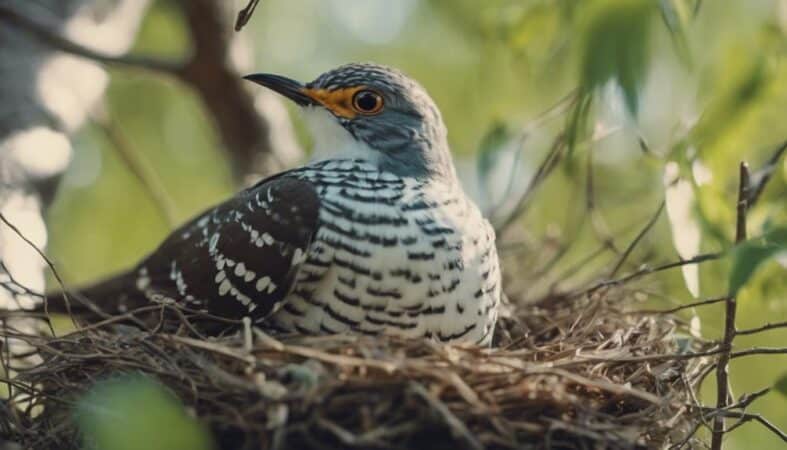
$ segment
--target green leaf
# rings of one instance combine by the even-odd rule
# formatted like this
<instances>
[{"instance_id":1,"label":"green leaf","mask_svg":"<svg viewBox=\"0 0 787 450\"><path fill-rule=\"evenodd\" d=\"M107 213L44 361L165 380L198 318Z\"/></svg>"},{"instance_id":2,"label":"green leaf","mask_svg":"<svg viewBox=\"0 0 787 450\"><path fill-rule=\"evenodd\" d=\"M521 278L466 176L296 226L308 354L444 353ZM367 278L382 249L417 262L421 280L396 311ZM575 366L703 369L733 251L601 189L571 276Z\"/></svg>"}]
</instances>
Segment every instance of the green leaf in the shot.
<instances>
[{"instance_id":1,"label":"green leaf","mask_svg":"<svg viewBox=\"0 0 787 450\"><path fill-rule=\"evenodd\" d=\"M161 450L210 450L214 447L207 431L200 426L197 421L188 415L179 400L163 387L149 378L139 375L126 375L96 384L77 404L74 415L82 436L84 449L107 450L134 450L138 449Z\"/></svg>"},{"instance_id":2,"label":"green leaf","mask_svg":"<svg viewBox=\"0 0 787 450\"><path fill-rule=\"evenodd\" d=\"M649 63L648 46L650 25L655 3L649 0L596 0L588 3L584 11L579 40L582 44L580 70L581 85L586 92L613 80L622 88L628 109L635 116L638 108L638 93Z\"/></svg>"},{"instance_id":3,"label":"green leaf","mask_svg":"<svg viewBox=\"0 0 787 450\"><path fill-rule=\"evenodd\" d=\"M660 0L659 5L662 17L669 31L677 53L683 63L687 65L691 65L691 60L690 51L686 34L686 30L688 26L689 19L691 15L689 1L685 0Z\"/></svg>"},{"instance_id":4,"label":"green leaf","mask_svg":"<svg viewBox=\"0 0 787 450\"><path fill-rule=\"evenodd\" d=\"M761 264L781 252L787 250L787 226L772 229L760 238L748 240L736 246L732 252L733 263L729 279L729 291L731 296L736 295L739 290L748 282Z\"/></svg>"}]
</instances>

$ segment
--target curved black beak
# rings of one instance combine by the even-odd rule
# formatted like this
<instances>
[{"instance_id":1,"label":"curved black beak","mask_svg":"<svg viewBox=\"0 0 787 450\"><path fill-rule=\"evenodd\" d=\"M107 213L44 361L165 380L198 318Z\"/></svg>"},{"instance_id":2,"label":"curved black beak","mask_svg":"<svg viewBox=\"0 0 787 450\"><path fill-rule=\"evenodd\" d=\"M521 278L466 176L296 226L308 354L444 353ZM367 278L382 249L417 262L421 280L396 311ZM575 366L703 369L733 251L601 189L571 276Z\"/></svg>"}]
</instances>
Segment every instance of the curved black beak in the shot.
<instances>
[{"instance_id":1,"label":"curved black beak","mask_svg":"<svg viewBox=\"0 0 787 450\"><path fill-rule=\"evenodd\" d=\"M244 76L243 78L266 87L286 97L301 106L307 106L318 105L318 103L305 93L305 88L303 84L299 82L283 76L272 74L261 73Z\"/></svg>"}]
</instances>

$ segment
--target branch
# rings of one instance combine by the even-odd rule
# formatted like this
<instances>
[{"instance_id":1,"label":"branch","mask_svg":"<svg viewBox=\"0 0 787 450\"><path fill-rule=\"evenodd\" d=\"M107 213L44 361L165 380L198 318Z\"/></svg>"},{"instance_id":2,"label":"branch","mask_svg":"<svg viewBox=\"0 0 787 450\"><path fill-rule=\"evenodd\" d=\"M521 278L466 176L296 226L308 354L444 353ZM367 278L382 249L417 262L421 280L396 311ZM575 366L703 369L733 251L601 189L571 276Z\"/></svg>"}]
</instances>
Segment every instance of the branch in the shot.
<instances>
[{"instance_id":1,"label":"branch","mask_svg":"<svg viewBox=\"0 0 787 450\"><path fill-rule=\"evenodd\" d=\"M529 182L525 192L521 195L512 211L508 215L495 225L496 232L500 235L524 213L529 205L532 195L542 183L552 172L565 155L566 145L566 141L564 135L560 133L555 139L548 153Z\"/></svg>"},{"instance_id":2,"label":"branch","mask_svg":"<svg viewBox=\"0 0 787 450\"><path fill-rule=\"evenodd\" d=\"M62 290L62 296L67 307L69 307L70 303L66 290L65 284L51 261L46 255L13 224L0 212L0 220L7 226L21 239L35 251L45 262L52 272L53 275L59 284ZM47 313L47 301L45 296L44 299L44 312ZM51 329L51 323L47 320L51 333L55 334L53 329Z\"/></svg>"},{"instance_id":3,"label":"branch","mask_svg":"<svg viewBox=\"0 0 787 450\"><path fill-rule=\"evenodd\" d=\"M215 122L218 133L231 159L232 168L236 178L240 179L252 173L270 174L284 169L284 164L277 156L271 137L270 124L256 108L253 96L249 92L249 85L241 76L231 59L230 50L233 36L232 25L227 19L227 2L212 0L178 0L178 4L183 12L193 43L193 55L180 75L182 80L192 87L199 95Z\"/></svg>"},{"instance_id":4,"label":"branch","mask_svg":"<svg viewBox=\"0 0 787 450\"><path fill-rule=\"evenodd\" d=\"M663 264L655 267L644 266L637 271L629 274L617 279L601 281L587 289L568 295L575 296L580 296L586 294L591 294L600 289L607 287L616 286L624 284L647 275L691 264L698 264L707 261L719 259L723 256L723 253L709 253L698 255L692 258Z\"/></svg>"},{"instance_id":5,"label":"branch","mask_svg":"<svg viewBox=\"0 0 787 450\"><path fill-rule=\"evenodd\" d=\"M754 334L765 331L783 328L787 328L787 321L783 322L771 323L758 327L749 329L739 330L735 333L738 335L747 335Z\"/></svg>"},{"instance_id":6,"label":"branch","mask_svg":"<svg viewBox=\"0 0 787 450\"><path fill-rule=\"evenodd\" d=\"M787 354L787 347L756 347L748 349L732 352L730 354L729 359L735 359L741 357L756 355L778 355Z\"/></svg>"},{"instance_id":7,"label":"branch","mask_svg":"<svg viewBox=\"0 0 787 450\"><path fill-rule=\"evenodd\" d=\"M687 304L681 305L673 308L661 310L640 310L636 313L645 314L672 314L683 310L701 306L715 304L726 301L727 297L720 297L712 298Z\"/></svg>"},{"instance_id":8,"label":"branch","mask_svg":"<svg viewBox=\"0 0 787 450\"><path fill-rule=\"evenodd\" d=\"M184 64L178 62L149 56L121 55L114 55L96 50L75 42L69 39L58 32L59 25L54 23L47 23L39 19L34 19L5 4L0 3L0 21L5 22L21 30L29 33L45 43L58 50L102 63L137 68L174 75L180 74Z\"/></svg>"},{"instance_id":9,"label":"branch","mask_svg":"<svg viewBox=\"0 0 787 450\"><path fill-rule=\"evenodd\" d=\"M748 413L736 411L718 411L718 415L714 417L719 417L739 418L740 420L732 427L727 431L729 432L750 421L754 420L762 425L781 439L782 441L787 442L787 434L759 414Z\"/></svg>"},{"instance_id":10,"label":"branch","mask_svg":"<svg viewBox=\"0 0 787 450\"><path fill-rule=\"evenodd\" d=\"M250 174L269 174L283 169L284 165L276 154L270 131L270 124L262 112L257 109L252 95L230 57L232 25L226 21L226 3L214 0L178 0L184 15L194 44L193 55L180 61L175 61L148 56L114 55L99 51L72 41L55 30L60 29L57 25L34 19L6 5L0 4L0 22L5 22L29 33L58 50L106 64L142 69L167 74L184 82L198 93L216 125L217 132L224 144L224 150L229 154L233 171L238 180Z\"/></svg>"},{"instance_id":11,"label":"branch","mask_svg":"<svg viewBox=\"0 0 787 450\"><path fill-rule=\"evenodd\" d=\"M238 14L236 20L234 30L239 31L247 24L254 12L260 0L250 0L246 7L241 10Z\"/></svg>"},{"instance_id":12,"label":"branch","mask_svg":"<svg viewBox=\"0 0 787 450\"><path fill-rule=\"evenodd\" d=\"M726 408L729 404L731 396L729 382L729 362L732 356L732 345L736 335L736 318L737 308L735 296L729 296L725 303L725 326L723 338L721 344L721 353L716 367L717 389L716 407L720 410ZM746 217L748 206L750 177L748 165L742 161L739 170L739 184L737 208L736 233L736 243L743 242L746 238ZM720 415L714 417L711 442L711 450L721 450L723 437L726 432L726 427L724 417Z\"/></svg>"},{"instance_id":13,"label":"branch","mask_svg":"<svg viewBox=\"0 0 787 450\"><path fill-rule=\"evenodd\" d=\"M613 277L618 272L634 249L645 235L651 230L660 216L665 206L665 201L662 200L656 212L647 223L625 250L609 275L609 277Z\"/></svg>"},{"instance_id":14,"label":"branch","mask_svg":"<svg viewBox=\"0 0 787 450\"><path fill-rule=\"evenodd\" d=\"M779 146L768 160L765 165L754 173L751 178L756 181L749 191L747 198L748 206L749 209L756 203L764 190L774 171L778 166L778 162L787 150L787 139Z\"/></svg>"},{"instance_id":15,"label":"branch","mask_svg":"<svg viewBox=\"0 0 787 450\"><path fill-rule=\"evenodd\" d=\"M148 195L161 216L170 228L174 228L177 223L176 207L154 170L149 163L124 135L121 129L108 113L94 115L94 122L104 133L106 137L115 150L125 166L137 180Z\"/></svg>"}]
</instances>

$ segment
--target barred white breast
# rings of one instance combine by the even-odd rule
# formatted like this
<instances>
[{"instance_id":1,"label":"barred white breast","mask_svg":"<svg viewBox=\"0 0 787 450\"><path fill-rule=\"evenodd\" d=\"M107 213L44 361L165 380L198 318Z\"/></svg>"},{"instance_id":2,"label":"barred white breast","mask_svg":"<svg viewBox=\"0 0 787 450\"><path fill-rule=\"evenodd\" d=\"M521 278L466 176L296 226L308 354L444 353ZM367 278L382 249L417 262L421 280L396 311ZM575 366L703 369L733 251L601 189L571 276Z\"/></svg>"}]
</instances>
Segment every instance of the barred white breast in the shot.
<instances>
[{"instance_id":1,"label":"barred white breast","mask_svg":"<svg viewBox=\"0 0 787 450\"><path fill-rule=\"evenodd\" d=\"M320 202L318 229L295 279L295 285L280 309L267 322L279 329L304 333L356 332L366 334L385 334L409 337L426 336L449 342L490 343L500 299L499 270L493 230L474 205L454 183L444 184L436 180L424 182L380 171L373 166L357 160L334 160L308 166L290 174L315 185Z\"/></svg>"}]
</instances>

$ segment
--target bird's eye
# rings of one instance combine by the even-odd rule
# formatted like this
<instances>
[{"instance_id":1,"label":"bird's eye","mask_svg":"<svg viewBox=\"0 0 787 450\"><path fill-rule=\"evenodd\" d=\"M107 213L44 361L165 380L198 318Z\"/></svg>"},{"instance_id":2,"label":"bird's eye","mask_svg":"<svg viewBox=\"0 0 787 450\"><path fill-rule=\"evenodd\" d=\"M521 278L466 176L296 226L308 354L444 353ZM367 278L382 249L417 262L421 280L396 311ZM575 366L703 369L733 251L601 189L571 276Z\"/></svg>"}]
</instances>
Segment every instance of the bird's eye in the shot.
<instances>
[{"instance_id":1,"label":"bird's eye","mask_svg":"<svg viewBox=\"0 0 787 450\"><path fill-rule=\"evenodd\" d=\"M360 113L369 115L378 113L383 108L383 99L381 95L371 90L361 90L354 95L352 104L355 110Z\"/></svg>"}]
</instances>

